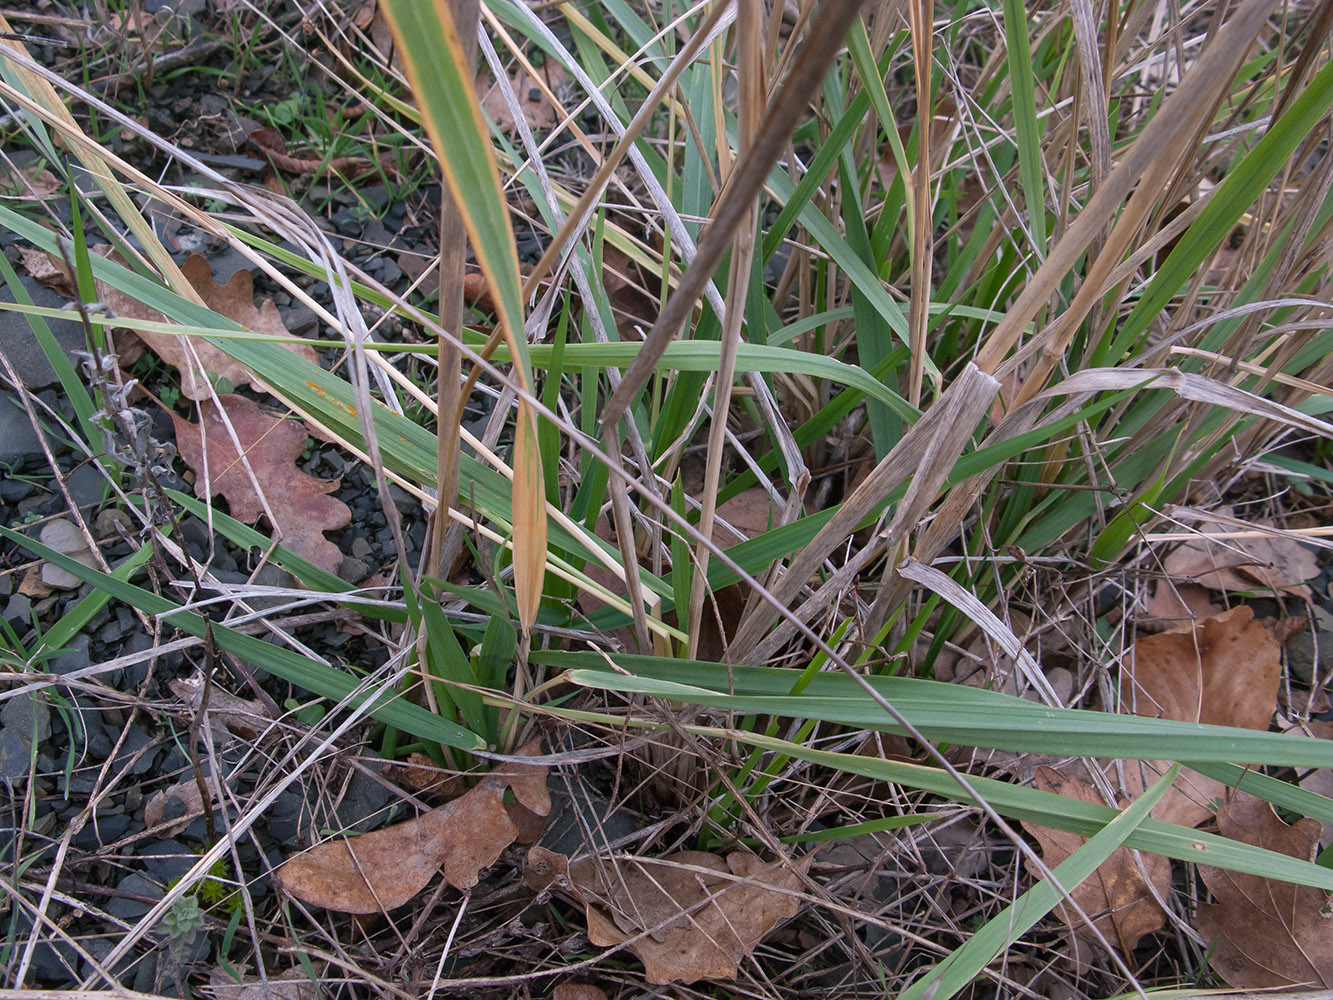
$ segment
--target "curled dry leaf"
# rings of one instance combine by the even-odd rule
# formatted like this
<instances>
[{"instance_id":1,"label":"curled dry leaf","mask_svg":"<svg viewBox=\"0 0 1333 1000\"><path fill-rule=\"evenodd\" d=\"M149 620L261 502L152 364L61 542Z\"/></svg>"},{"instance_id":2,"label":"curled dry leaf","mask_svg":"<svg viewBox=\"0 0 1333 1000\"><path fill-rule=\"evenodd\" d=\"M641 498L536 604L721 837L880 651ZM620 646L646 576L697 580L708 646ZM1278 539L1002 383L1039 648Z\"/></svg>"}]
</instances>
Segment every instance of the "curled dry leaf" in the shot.
<instances>
[{"instance_id":1,"label":"curled dry leaf","mask_svg":"<svg viewBox=\"0 0 1333 1000\"><path fill-rule=\"evenodd\" d=\"M285 892L311 905L356 914L381 913L403 905L423 889L438 871L454 887L465 890L478 884L480 871L493 863L519 832L505 810L503 794L506 785L527 796L530 806L541 804L530 772L515 764L508 772L497 768L467 793L415 819L351 839L328 841L284 863L273 878ZM518 754L531 757L540 751L539 739L520 748Z\"/></svg>"},{"instance_id":2,"label":"curled dry leaf","mask_svg":"<svg viewBox=\"0 0 1333 1000\"><path fill-rule=\"evenodd\" d=\"M232 735L248 740L254 740L266 729L274 716L262 702L236 696L215 684L209 685L207 705L204 705L204 684L202 675L198 674L190 677L174 679L167 686L182 702L184 709L192 715L197 714L202 708L206 711L214 733L220 736Z\"/></svg>"},{"instance_id":3,"label":"curled dry leaf","mask_svg":"<svg viewBox=\"0 0 1333 1000\"><path fill-rule=\"evenodd\" d=\"M461 778L443 771L427 754L413 752L403 761L386 765L382 773L385 778L418 795L431 797L436 799L456 797L466 791Z\"/></svg>"},{"instance_id":4,"label":"curled dry leaf","mask_svg":"<svg viewBox=\"0 0 1333 1000\"><path fill-rule=\"evenodd\" d=\"M1243 989L1333 987L1333 913L1328 894L1323 890L1200 865L1199 872L1216 902L1199 906L1194 925L1205 939L1217 941L1212 967L1232 988ZM1218 830L1224 836L1302 859L1309 859L1319 840L1320 823L1307 817L1290 826L1281 820L1266 801L1238 792L1218 813Z\"/></svg>"},{"instance_id":5,"label":"curled dry leaf","mask_svg":"<svg viewBox=\"0 0 1333 1000\"><path fill-rule=\"evenodd\" d=\"M349 507L328 494L339 487L338 480L321 480L304 473L294 464L306 447L307 432L303 424L266 413L257 403L235 394L218 397L254 474L253 480L243 464L217 406L210 399L200 402L201 422L196 425L172 413L180 456L196 473L195 494L202 498L221 493L228 500L231 516L250 524L266 512L259 491L263 490L281 544L329 572L337 572L344 553L322 533L346 527L352 517Z\"/></svg>"},{"instance_id":6,"label":"curled dry leaf","mask_svg":"<svg viewBox=\"0 0 1333 1000\"><path fill-rule=\"evenodd\" d=\"M1170 860L1158 855L1141 854L1143 873L1127 848L1117 848L1090 877L1071 890L1072 898L1092 920L1098 931L1125 956L1129 955L1144 935L1158 931L1165 925L1165 914L1154 897L1153 888L1162 899L1169 895L1171 888ZM1033 782L1038 789L1086 802L1104 804L1102 797L1088 784L1080 779L1062 774L1054 768L1044 766L1037 769ZM1076 834L1029 824L1028 829L1040 844L1044 863L1052 868L1064 861L1087 840ZM1056 911L1077 938L1091 944L1095 939L1076 912L1063 903ZM1029 864L1029 872L1038 875Z\"/></svg>"},{"instance_id":7,"label":"curled dry leaf","mask_svg":"<svg viewBox=\"0 0 1333 1000\"><path fill-rule=\"evenodd\" d=\"M740 963L778 923L795 915L800 905L800 872L767 863L747 852L733 852L725 860L714 854L686 851L658 859L587 859L570 864L566 857L538 847L529 852L525 883L539 889L551 884L585 906L589 941L600 948L624 944L644 963L646 980L653 984L735 978ZM801 872L809 865L806 858L797 864Z\"/></svg>"},{"instance_id":8,"label":"curled dry leaf","mask_svg":"<svg viewBox=\"0 0 1333 1000\"><path fill-rule=\"evenodd\" d=\"M1164 569L1174 578L1192 578L1206 589L1228 591L1285 591L1309 598L1310 594L1304 583L1320 574L1314 551L1291 535L1266 535L1211 541L1207 536L1234 531L1230 523L1209 522L1202 527L1202 535L1182 544L1165 558ZM1224 508L1217 513L1229 519L1231 511Z\"/></svg>"},{"instance_id":9,"label":"curled dry leaf","mask_svg":"<svg viewBox=\"0 0 1333 1000\"><path fill-rule=\"evenodd\" d=\"M192 254L181 267L182 272L208 308L253 332L275 336L289 336L276 304L267 299L257 308L254 303L253 278L246 268L238 269L225 285L218 285L213 279L211 267L202 255ZM197 357L204 370L225 378L235 385L248 384L262 392L265 387L248 369L218 347L199 337L190 338L158 332L132 331L165 361L181 372L181 392L187 399L200 400L209 397L209 388L191 358ZM35 250L23 250L23 264L32 276L54 290L71 298L75 297L76 283L63 259ZM166 316L106 283L98 281L96 287L98 298L117 318L166 323ZM283 344L287 349L309 361L318 361L314 348L299 344ZM91 249L110 257L110 247L100 246Z\"/></svg>"},{"instance_id":10,"label":"curled dry leaf","mask_svg":"<svg viewBox=\"0 0 1333 1000\"><path fill-rule=\"evenodd\" d=\"M1136 617L1135 624L1149 632L1189 626L1196 622L1221 614L1225 608L1211 601L1208 589L1196 584L1166 580L1159 580L1147 598L1144 614Z\"/></svg>"},{"instance_id":11,"label":"curled dry leaf","mask_svg":"<svg viewBox=\"0 0 1333 1000\"><path fill-rule=\"evenodd\" d=\"M1254 622L1250 607L1240 606L1196 625L1141 638L1135 644L1122 673L1122 696L1125 710L1144 716L1266 731L1276 707L1281 667L1278 644L1262 626ZM1153 811L1153 817L1192 828L1213 814L1226 786L1191 770L1182 770L1179 780ZM1126 765L1126 773L1137 770Z\"/></svg>"},{"instance_id":12,"label":"curled dry leaf","mask_svg":"<svg viewBox=\"0 0 1333 1000\"><path fill-rule=\"evenodd\" d=\"M161 839L167 839L184 831L195 818L203 814L203 798L197 781L191 774L169 788L159 790L145 802L144 822L150 832L154 832Z\"/></svg>"},{"instance_id":13,"label":"curled dry leaf","mask_svg":"<svg viewBox=\"0 0 1333 1000\"><path fill-rule=\"evenodd\" d=\"M580 983L564 983L556 986L552 992L552 1000L607 1000L607 994L599 988L590 984Z\"/></svg>"},{"instance_id":14,"label":"curled dry leaf","mask_svg":"<svg viewBox=\"0 0 1333 1000\"><path fill-rule=\"evenodd\" d=\"M338 157L328 158L315 155L293 156L288 153L285 138L272 126L264 126L250 133L250 142L269 162L275 170L286 173L311 175L316 178L331 173L350 180L366 174L393 172L393 161L391 156L386 156L378 162L362 157Z\"/></svg>"}]
</instances>

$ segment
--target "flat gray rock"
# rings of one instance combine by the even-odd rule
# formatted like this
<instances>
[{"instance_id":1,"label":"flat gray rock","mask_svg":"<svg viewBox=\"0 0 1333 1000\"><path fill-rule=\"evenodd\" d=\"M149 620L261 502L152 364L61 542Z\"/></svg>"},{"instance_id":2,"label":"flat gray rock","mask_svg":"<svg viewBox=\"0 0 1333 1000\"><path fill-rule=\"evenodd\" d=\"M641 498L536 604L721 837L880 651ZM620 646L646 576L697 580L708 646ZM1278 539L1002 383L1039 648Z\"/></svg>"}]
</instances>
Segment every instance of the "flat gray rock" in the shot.
<instances>
[{"instance_id":1,"label":"flat gray rock","mask_svg":"<svg viewBox=\"0 0 1333 1000\"><path fill-rule=\"evenodd\" d=\"M30 460L39 460L43 453L37 433L27 416L12 393L0 392L0 463L15 469L21 468Z\"/></svg>"},{"instance_id":2,"label":"flat gray rock","mask_svg":"<svg viewBox=\"0 0 1333 1000\"><path fill-rule=\"evenodd\" d=\"M20 379L31 389L40 390L57 384L58 380L25 315L16 312L0 311L0 350L15 369ZM47 321L59 344L74 363L73 352L86 349L84 331L78 322ZM35 305L59 309L66 305L67 300L39 283L27 275L20 273L20 280ZM0 301L16 302L13 293L6 283L0 281Z\"/></svg>"}]
</instances>

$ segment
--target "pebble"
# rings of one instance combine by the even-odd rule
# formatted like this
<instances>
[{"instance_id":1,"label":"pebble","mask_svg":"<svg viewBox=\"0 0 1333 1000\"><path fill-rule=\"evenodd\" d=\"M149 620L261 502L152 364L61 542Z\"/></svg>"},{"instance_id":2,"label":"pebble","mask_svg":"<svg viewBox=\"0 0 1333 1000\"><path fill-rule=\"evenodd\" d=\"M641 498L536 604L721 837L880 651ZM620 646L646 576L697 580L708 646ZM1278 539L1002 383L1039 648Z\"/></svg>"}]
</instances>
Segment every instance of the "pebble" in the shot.
<instances>
[{"instance_id":1,"label":"pebble","mask_svg":"<svg viewBox=\"0 0 1333 1000\"><path fill-rule=\"evenodd\" d=\"M30 753L24 742L16 732L7 728L0 731L0 780L12 784L16 784L26 781L29 771Z\"/></svg>"},{"instance_id":2,"label":"pebble","mask_svg":"<svg viewBox=\"0 0 1333 1000\"><path fill-rule=\"evenodd\" d=\"M0 726L4 727L3 731L14 734L29 748L34 740L39 745L51 736L50 709L46 704L34 699L32 692L22 692L11 697L0 706Z\"/></svg>"}]
</instances>

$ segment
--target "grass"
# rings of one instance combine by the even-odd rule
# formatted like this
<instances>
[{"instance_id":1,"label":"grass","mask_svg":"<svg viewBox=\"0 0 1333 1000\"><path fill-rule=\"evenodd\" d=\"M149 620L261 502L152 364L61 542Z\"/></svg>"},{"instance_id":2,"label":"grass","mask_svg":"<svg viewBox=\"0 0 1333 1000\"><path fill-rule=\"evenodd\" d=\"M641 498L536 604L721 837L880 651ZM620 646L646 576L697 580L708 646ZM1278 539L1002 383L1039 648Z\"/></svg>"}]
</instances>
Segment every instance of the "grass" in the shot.
<instances>
[{"instance_id":1,"label":"grass","mask_svg":"<svg viewBox=\"0 0 1333 1000\"><path fill-rule=\"evenodd\" d=\"M324 157L397 155L402 197L438 169L444 185L438 314L372 285L328 238L268 192L236 184L90 94L71 103L211 181L210 200L164 186L87 137L60 97L68 82L17 55L0 65L0 92L36 150L74 149L101 190L61 232L18 203L0 207L0 224L35 247L72 255L86 302L100 281L159 311L183 335L209 341L259 374L275 399L372 470L393 529L392 482L430 510L445 497L420 565L401 554L384 590L363 591L298 557L275 539L179 493L157 502L204 517L237 547L257 549L300 581L302 601L363 616L393 667L352 673L293 642L269 643L134 574L153 552L180 553L120 468L120 504L146 526L143 548L116 569L91 570L6 527L4 537L94 584L96 593L324 699L331 712L284 719L288 743L233 821L233 843L339 738L369 732L388 755L421 746L440 764L466 770L471 749L513 750L537 726L616 751L616 794L655 815L634 849L645 854L750 841L780 857L812 829L847 844L928 810L969 825L992 859L971 881L924 874L904 897L857 918L828 879L810 882L808 912L742 972L746 990L776 997L802 968L839 991L934 996L1028 988L1053 952L1054 908L1118 846L1247 871L1333 889L1327 868L1147 817L1172 771L1124 811L1041 792L957 750L1173 762L1241 783L1292 813L1333 820L1333 804L1293 783L1297 770L1333 766L1327 742L1114 713L1134 607L1162 552L1152 535L1176 507L1262 489L1290 509L1290 489L1327 503L1327 445L1291 449L1294 436L1328 436L1327 224L1332 74L1313 10L1129 8L1100 23L1093 10L909 3L900 14L829 0L790 19L749 1L728 7L485 4L479 48L464 3L383 2L397 57L370 42L372 27L316 17L299 35L280 16L229 14L231 59L278 38L327 70L325 90L295 92L266 114ZM328 329L317 366L206 308L181 276L131 196L144 191L249 257ZM1184 930L1190 888L1152 953L1100 956L1080 996L1207 980L1207 956ZM269 955L272 930L326 953L343 926L246 896L245 927L232 920L224 963ZM524 65L556 122L534 136L513 93L508 118L489 122L474 101L473 64L504 81ZM943 656L991 643L1020 663L1017 696L932 679ZM157 922L233 853L224 838L102 957L108 966L140 950ZM80 604L35 644L5 638L7 670L34 673L98 611ZM1092 838L1052 874L1010 821L1075 832ZM108 406L68 365L58 369L90 458L101 452L95 409ZM474 989L545 985L563 959L527 957L513 974L468 979ZM81 219L138 239L119 263L86 252ZM414 344L368 335L364 312L374 306L423 334ZM382 978L371 947L344 949L334 965L362 984ZM872 953L854 932L857 920L897 928L913 943ZM474 390L494 401L485 445L460 425ZM515 254L515 215L550 237L537 262ZM444 963L451 922L426 912L415 932ZM467 308L464 246L484 279L491 307ZM1057 658L1075 674L1076 701L1059 704L1046 676ZM768 508L738 536L724 531L735 497ZM46 326L66 317L20 304L53 361L62 358ZM894 841L904 873L936 827ZM904 738L927 758L865 752L871 741ZM1036 659L1016 624L1019 612L1056 652ZM931 895L949 891L967 919L940 918ZM599 961L597 969L633 993L634 969ZM575 759L553 738L551 761L572 784ZM330 299L314 299L299 276L328 283ZM1030 889L1019 859L1045 873ZM472 912L467 934L493 926Z\"/></svg>"}]
</instances>

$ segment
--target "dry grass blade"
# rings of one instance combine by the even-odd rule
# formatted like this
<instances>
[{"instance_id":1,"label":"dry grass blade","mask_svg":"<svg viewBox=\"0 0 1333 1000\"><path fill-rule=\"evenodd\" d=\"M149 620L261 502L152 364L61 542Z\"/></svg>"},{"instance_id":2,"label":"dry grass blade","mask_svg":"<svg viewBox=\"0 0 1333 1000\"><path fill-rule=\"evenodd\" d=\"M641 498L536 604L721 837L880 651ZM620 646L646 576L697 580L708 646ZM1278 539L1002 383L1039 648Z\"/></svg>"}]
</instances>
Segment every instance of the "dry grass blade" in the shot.
<instances>
[{"instance_id":1,"label":"dry grass blade","mask_svg":"<svg viewBox=\"0 0 1333 1000\"><path fill-rule=\"evenodd\" d=\"M972 430L985 413L999 387L999 382L970 364L845 501L837 512L799 553L770 589L774 602L757 605L740 624L731 652L736 662L757 659L759 643L778 614L777 608L789 606L822 562L908 478L919 473L936 484L953 464L953 459L923 465L922 455L958 456L971 438ZM933 491L917 491L925 504L934 498ZM914 524L900 524L899 531L905 534ZM768 650L778 640L770 639L762 648ZM782 626L781 633L789 634L790 621Z\"/></svg>"},{"instance_id":2,"label":"dry grass blade","mask_svg":"<svg viewBox=\"0 0 1333 1000\"><path fill-rule=\"evenodd\" d=\"M758 130L750 155L736 169L711 213L709 226L699 243L698 254L645 339L644 344L601 414L602 426L612 425L624 414L649 377L669 343L684 326L700 294L711 277L776 160L786 148L787 140L841 45L864 0L824 0L821 15L799 49L796 62L775 95Z\"/></svg>"},{"instance_id":3,"label":"dry grass blade","mask_svg":"<svg viewBox=\"0 0 1333 1000\"><path fill-rule=\"evenodd\" d=\"M1199 129L1231 81L1272 8L1268 0L1248 0L1219 31L1161 110L1145 127L1132 146L1053 249L984 346L976 361L981 370L995 372L1044 303L1048 302L1080 256L1115 214L1126 197L1137 188L1137 205L1121 219L1081 289L1080 296L1045 335L1024 346L1024 357L1042 350L1046 355L1041 382L1052 368L1064 336L1071 336L1086 312L1103 293L1103 279L1120 260L1127 244L1190 144L1197 142ZM1030 377L1026 398L1034 394L1040 383ZM1014 368L1014 359L1005 368Z\"/></svg>"},{"instance_id":4,"label":"dry grass blade","mask_svg":"<svg viewBox=\"0 0 1333 1000\"><path fill-rule=\"evenodd\" d=\"M547 533L545 489L536 426L536 413L525 400L518 404L514 450L514 485L513 508L514 545L513 556L515 590L520 625L525 632L530 632L536 620L544 588Z\"/></svg>"}]
</instances>

